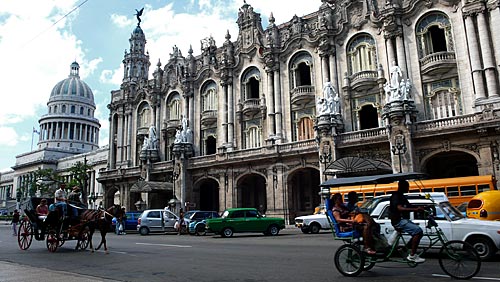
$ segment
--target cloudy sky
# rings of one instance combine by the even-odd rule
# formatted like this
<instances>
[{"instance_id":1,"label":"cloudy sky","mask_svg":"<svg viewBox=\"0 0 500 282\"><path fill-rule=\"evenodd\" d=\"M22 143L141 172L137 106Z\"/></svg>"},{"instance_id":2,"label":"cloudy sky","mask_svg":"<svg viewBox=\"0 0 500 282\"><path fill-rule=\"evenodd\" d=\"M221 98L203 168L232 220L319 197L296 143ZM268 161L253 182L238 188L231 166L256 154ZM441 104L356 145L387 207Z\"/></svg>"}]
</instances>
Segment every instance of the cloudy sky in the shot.
<instances>
[{"instance_id":1,"label":"cloudy sky","mask_svg":"<svg viewBox=\"0 0 500 282\"><path fill-rule=\"evenodd\" d=\"M41 116L48 113L46 105L52 88L60 81L68 77L71 63L76 60L80 65L80 77L92 88L97 108L95 116L100 120L100 147L107 144L109 127L108 120L109 112L106 106L110 100L110 91L119 88L123 73L121 63L125 49L129 48L128 40L137 23L134 10L144 7L141 26L146 36L147 42L146 47L150 54L151 64L150 71L153 71L159 58L162 62L167 62L173 46L177 45L183 54L187 55L190 43L193 47L194 55L200 55L200 40L212 35L219 47L223 44L225 35L228 29L234 41L237 37L238 29L236 22L238 9L243 5L243 0L152 0L148 1L120 0L1 0L0 10L0 171L9 170L15 163L15 157L36 148L39 136L33 133L33 128L38 129L38 121ZM268 24L268 17L272 11L277 24L289 21L295 14L302 16L318 10L322 0L246 0L263 17L262 24L265 29Z\"/></svg>"}]
</instances>

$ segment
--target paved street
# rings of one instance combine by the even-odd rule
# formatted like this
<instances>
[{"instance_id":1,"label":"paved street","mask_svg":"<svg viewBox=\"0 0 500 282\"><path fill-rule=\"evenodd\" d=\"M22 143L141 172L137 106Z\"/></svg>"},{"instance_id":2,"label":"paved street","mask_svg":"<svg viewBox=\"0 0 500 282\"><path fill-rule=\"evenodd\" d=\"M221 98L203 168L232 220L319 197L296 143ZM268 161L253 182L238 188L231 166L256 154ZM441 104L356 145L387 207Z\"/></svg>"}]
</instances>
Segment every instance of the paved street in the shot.
<instances>
[{"instance_id":1,"label":"paved street","mask_svg":"<svg viewBox=\"0 0 500 282\"><path fill-rule=\"evenodd\" d=\"M75 241L68 241L55 253L48 253L44 241L34 241L28 251L21 251L17 245L17 238L10 235L10 227L2 222L0 226L0 242L2 249L0 256L0 281L31 281L34 276L38 282L51 281L74 281L78 282L91 281L283 281L357 281L366 277L371 281L422 281L426 279L434 281L449 281L440 268L438 260L430 256L424 265L412 268L399 264L381 263L370 271L362 273L360 277L352 278L343 277L337 271L333 263L333 255L336 249L341 243L333 240L331 234L327 232L315 235L307 235L292 227L283 230L278 237L269 237L258 234L236 234L234 238L223 239L218 236L184 236L158 234L147 236L132 234L118 236L111 233L107 236L110 254L106 255L102 252L74 251ZM500 276L497 270L500 259L498 255L494 261L484 263L478 278L500 281ZM99 241L98 235L93 239L96 245Z\"/></svg>"}]
</instances>

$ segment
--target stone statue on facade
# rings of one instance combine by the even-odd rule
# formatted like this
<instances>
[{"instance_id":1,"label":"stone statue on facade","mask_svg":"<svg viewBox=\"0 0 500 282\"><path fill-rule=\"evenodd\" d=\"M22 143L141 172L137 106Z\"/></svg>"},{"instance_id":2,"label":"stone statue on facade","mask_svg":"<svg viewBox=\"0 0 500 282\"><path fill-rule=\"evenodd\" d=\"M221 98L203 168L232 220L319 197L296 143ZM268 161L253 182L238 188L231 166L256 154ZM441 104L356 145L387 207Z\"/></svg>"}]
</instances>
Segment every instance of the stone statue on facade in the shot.
<instances>
[{"instance_id":1,"label":"stone statue on facade","mask_svg":"<svg viewBox=\"0 0 500 282\"><path fill-rule=\"evenodd\" d=\"M156 133L156 129L155 126L150 126L149 131L149 136L144 138L144 141L141 149L144 150L157 150L158 148L158 141Z\"/></svg>"},{"instance_id":2,"label":"stone statue on facade","mask_svg":"<svg viewBox=\"0 0 500 282\"><path fill-rule=\"evenodd\" d=\"M317 102L317 111L319 115L340 114L340 99L339 95L335 90L335 89L331 83L332 82L326 82L323 88L323 98L320 98Z\"/></svg>"},{"instance_id":3,"label":"stone statue on facade","mask_svg":"<svg viewBox=\"0 0 500 282\"><path fill-rule=\"evenodd\" d=\"M174 141L174 144L185 143L192 143L193 141L193 131L189 128L188 123L187 117L183 117L182 120L182 125L181 129L177 129Z\"/></svg>"},{"instance_id":4,"label":"stone statue on facade","mask_svg":"<svg viewBox=\"0 0 500 282\"><path fill-rule=\"evenodd\" d=\"M402 79L402 73L401 68L394 62L390 69L390 78L389 82L384 85L384 89L386 94L386 103L389 103L395 101L411 100L410 92L412 85L410 79Z\"/></svg>"}]
</instances>

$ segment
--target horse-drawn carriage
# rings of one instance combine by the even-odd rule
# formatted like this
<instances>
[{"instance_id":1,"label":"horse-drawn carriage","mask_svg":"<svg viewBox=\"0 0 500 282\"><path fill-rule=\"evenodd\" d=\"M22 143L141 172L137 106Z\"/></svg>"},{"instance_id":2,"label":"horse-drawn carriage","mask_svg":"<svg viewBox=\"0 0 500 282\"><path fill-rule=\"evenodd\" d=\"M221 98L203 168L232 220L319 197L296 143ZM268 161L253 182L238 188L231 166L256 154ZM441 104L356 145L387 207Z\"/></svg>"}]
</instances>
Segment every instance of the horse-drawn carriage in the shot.
<instances>
[{"instance_id":1,"label":"horse-drawn carriage","mask_svg":"<svg viewBox=\"0 0 500 282\"><path fill-rule=\"evenodd\" d=\"M107 251L105 236L111 225L112 217L122 210L117 206L113 206L107 210L98 210L76 209L68 204L66 213L64 213L60 207L50 211L47 216L41 216L36 213L36 209L42 198L31 197L27 202L24 209L24 216L19 225L18 240L18 244L21 250L27 250L30 246L34 237L36 241L41 241L45 240L47 248L50 252L54 252L67 241L73 240L77 241L75 248L77 250L83 250L88 249L89 243L93 252L92 237L95 229L101 230L101 242L97 249L103 244L106 251ZM53 199L47 199L48 205L53 204Z\"/></svg>"}]
</instances>

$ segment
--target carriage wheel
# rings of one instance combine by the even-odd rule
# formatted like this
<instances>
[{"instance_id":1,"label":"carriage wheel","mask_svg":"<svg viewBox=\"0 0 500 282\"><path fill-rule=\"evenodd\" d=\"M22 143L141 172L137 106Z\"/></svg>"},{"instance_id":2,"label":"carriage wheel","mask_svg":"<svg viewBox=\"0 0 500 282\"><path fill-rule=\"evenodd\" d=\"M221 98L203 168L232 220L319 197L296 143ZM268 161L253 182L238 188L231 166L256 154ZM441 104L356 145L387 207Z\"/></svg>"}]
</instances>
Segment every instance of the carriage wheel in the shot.
<instances>
[{"instance_id":1,"label":"carriage wheel","mask_svg":"<svg viewBox=\"0 0 500 282\"><path fill-rule=\"evenodd\" d=\"M18 234L18 244L21 250L27 250L30 246L32 242L33 236L33 227L31 223L31 222L26 219L23 219L19 227Z\"/></svg>"},{"instance_id":2,"label":"carriage wheel","mask_svg":"<svg viewBox=\"0 0 500 282\"><path fill-rule=\"evenodd\" d=\"M90 232L88 227L87 227L82 231L81 231L79 235L79 239L77 244L77 248L81 250L86 250L89 244L90 240Z\"/></svg>"},{"instance_id":3,"label":"carriage wheel","mask_svg":"<svg viewBox=\"0 0 500 282\"><path fill-rule=\"evenodd\" d=\"M47 249L51 252L55 252L57 249L59 245L59 241L57 233L53 230L52 230L48 232L46 239L46 243Z\"/></svg>"}]
</instances>

